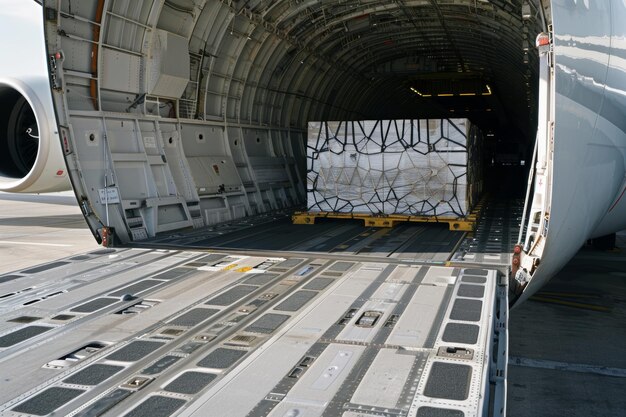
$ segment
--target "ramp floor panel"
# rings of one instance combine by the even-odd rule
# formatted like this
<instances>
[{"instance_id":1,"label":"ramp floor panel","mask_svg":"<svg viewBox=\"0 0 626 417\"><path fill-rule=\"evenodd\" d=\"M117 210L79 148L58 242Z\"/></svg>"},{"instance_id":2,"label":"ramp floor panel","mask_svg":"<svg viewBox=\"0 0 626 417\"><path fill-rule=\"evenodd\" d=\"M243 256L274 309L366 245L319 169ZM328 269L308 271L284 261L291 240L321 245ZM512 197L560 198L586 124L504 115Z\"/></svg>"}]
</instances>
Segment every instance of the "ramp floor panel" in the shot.
<instances>
[{"instance_id":1,"label":"ramp floor panel","mask_svg":"<svg viewBox=\"0 0 626 417\"><path fill-rule=\"evenodd\" d=\"M45 290L51 294L57 284L67 292L34 305L12 304L11 317L38 317L37 324L20 328L4 319L5 331L0 334L0 371L6 386L0 393L0 414L15 417L19 415L54 415L150 417L189 416L256 416L279 417L287 415L328 416L477 416L487 405L490 382L487 378L493 339L493 312L496 307L498 272L494 270L415 262L398 257L380 257L315 252L266 254L246 252L171 251L135 249L128 259L146 259L147 264L129 262L121 273L116 257L98 259L100 267L89 270L89 279L77 282L75 271L83 271L81 262L94 262L94 256L68 262L7 283L6 293L19 293L18 281L54 273L56 281ZM418 233L429 240L404 246L409 252L394 244L401 254L413 253L419 245L431 252L449 231L439 229ZM117 295L141 292L141 297L126 302ZM259 265L271 265L266 273L246 273ZM106 309L114 303L134 308Z\"/></svg>"}]
</instances>

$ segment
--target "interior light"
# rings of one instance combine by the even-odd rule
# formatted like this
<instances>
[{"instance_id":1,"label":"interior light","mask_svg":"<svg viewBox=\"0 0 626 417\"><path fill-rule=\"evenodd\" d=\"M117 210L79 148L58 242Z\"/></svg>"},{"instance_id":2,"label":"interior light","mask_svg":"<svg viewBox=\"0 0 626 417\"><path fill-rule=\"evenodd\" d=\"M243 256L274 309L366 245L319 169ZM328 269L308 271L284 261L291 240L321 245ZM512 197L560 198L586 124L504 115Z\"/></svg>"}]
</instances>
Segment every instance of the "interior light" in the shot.
<instances>
[{"instance_id":1,"label":"interior light","mask_svg":"<svg viewBox=\"0 0 626 417\"><path fill-rule=\"evenodd\" d=\"M425 95L421 93L421 92L416 89L412 87L410 87L410 90L416 94L421 97L430 97L430 95Z\"/></svg>"},{"instance_id":2,"label":"interior light","mask_svg":"<svg viewBox=\"0 0 626 417\"><path fill-rule=\"evenodd\" d=\"M438 94L437 95L437 96L442 97L451 97L455 95L451 93L440 93Z\"/></svg>"},{"instance_id":3,"label":"interior light","mask_svg":"<svg viewBox=\"0 0 626 417\"><path fill-rule=\"evenodd\" d=\"M477 94L475 93L461 93L458 95L463 96L474 96Z\"/></svg>"}]
</instances>

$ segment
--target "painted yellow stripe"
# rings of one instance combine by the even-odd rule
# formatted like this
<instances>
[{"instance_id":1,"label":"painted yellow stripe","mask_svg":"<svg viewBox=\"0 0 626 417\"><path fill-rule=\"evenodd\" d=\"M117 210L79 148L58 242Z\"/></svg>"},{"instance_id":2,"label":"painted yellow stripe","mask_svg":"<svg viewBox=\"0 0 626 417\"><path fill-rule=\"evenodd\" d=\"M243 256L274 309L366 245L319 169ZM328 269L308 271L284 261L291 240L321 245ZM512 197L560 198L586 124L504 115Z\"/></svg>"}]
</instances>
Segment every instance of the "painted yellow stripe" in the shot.
<instances>
[{"instance_id":1,"label":"painted yellow stripe","mask_svg":"<svg viewBox=\"0 0 626 417\"><path fill-rule=\"evenodd\" d=\"M249 266L245 266L247 267L241 267L243 268L236 269L236 272L244 273L249 271L253 269L253 267Z\"/></svg>"},{"instance_id":2,"label":"painted yellow stripe","mask_svg":"<svg viewBox=\"0 0 626 417\"><path fill-rule=\"evenodd\" d=\"M602 297L596 294L575 293L555 292L546 292L542 291L536 294L538 295L536 296L558 297L575 298L583 298L598 299Z\"/></svg>"},{"instance_id":3,"label":"painted yellow stripe","mask_svg":"<svg viewBox=\"0 0 626 417\"><path fill-rule=\"evenodd\" d=\"M610 310L609 308L592 304L588 304L569 301L564 300L560 300L555 298L536 296L534 296L529 299L536 301L549 303L571 307L595 311L605 312L609 312Z\"/></svg>"},{"instance_id":4,"label":"painted yellow stripe","mask_svg":"<svg viewBox=\"0 0 626 417\"><path fill-rule=\"evenodd\" d=\"M229 265L223 268L222 271L226 271L231 270L237 267L239 265L237 264L231 264L233 265Z\"/></svg>"}]
</instances>

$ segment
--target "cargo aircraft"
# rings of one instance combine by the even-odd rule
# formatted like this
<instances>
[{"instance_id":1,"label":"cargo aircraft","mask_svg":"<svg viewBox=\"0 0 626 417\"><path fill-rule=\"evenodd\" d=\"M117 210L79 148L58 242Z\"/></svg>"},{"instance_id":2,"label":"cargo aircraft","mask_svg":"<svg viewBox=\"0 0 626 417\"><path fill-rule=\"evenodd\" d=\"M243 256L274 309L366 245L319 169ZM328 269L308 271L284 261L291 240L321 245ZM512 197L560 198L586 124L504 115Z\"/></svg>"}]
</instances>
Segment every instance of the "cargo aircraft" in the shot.
<instances>
[{"instance_id":1,"label":"cargo aircraft","mask_svg":"<svg viewBox=\"0 0 626 417\"><path fill-rule=\"evenodd\" d=\"M588 239L605 237L626 227L626 2L621 0L399 0L395 1L155 0L0 0L0 191L38 193L72 189L94 238L110 246L202 249L237 240L227 233L231 224L245 249L264 258L270 272L281 257L300 256L306 251L333 260L337 248L354 247L353 256L376 251L362 241L353 241L344 227L310 230L309 240L281 245L291 229L275 220L307 203L307 122L322 121L467 118L483 131L487 153L483 176L489 198L517 198L526 204L513 214L514 232L504 266L510 277L512 299L519 304L547 283ZM353 326L352 333L327 334L319 341L342 339L321 354L317 342L282 382L260 397L232 400L233 390L218 390L236 379L234 372L217 378L219 387L189 406L184 376L171 391L184 395L152 394L128 415L147 415L163 405L188 414L209 415L210 406L229 404L221 415L237 415L251 403L251 415L323 415L339 415L337 398L343 398L342 416L371 415L357 404L376 396L376 392L357 391L351 398L339 388L332 400L320 394L344 369L356 369L350 358L366 357L371 340L364 336L372 326L406 327L402 314L386 316L383 308L368 304L369 310L349 309L336 324ZM441 320L441 333L433 333L431 348L450 339L463 346L431 354L421 385L399 387L397 398L385 408L370 408L371 414L445 415L482 415L488 397L481 368L455 368L453 375L468 375L464 393L436 385L448 375L446 356L465 361L481 349L488 353L495 339L487 337L482 348L473 345L452 326ZM419 279L434 285L456 285L448 316L455 326L472 318L471 291L460 282L481 282L493 272L487 255L478 267L462 257L446 261L452 272L426 263ZM259 354L254 345L281 327L286 314L268 314L264 323L250 326L218 358L233 365L239 352ZM65 382L52 397L83 398L90 415L112 407L116 416L132 386L105 395L109 402L100 403L95 393ZM41 416L67 406L29 394L14 400L2 397L7 409ZM365 262L351 285L372 274L402 282L394 264L381 269ZM416 238L432 231L401 229L380 245L408 250L401 237ZM300 386L315 375L307 366L315 360L329 366L327 373L311 382L315 395ZM122 350L101 368L115 373L135 352ZM379 354L376 370L364 377L372 388L377 374L399 360ZM3 347L32 340L17 331L0 337ZM321 267L314 262L294 272L292 283ZM181 329L173 329L141 345L155 347ZM383 349L411 344L399 333ZM350 265L341 264L325 277L341 276ZM358 239L385 237L374 229ZM483 231L486 240L507 225ZM301 328L299 335L315 332L313 324ZM91 313L92 304L68 315ZM270 380L274 369L256 369ZM494 370L490 382L496 384L502 370ZM226 269L235 264L210 258ZM379 299L401 299L392 291ZM108 344L96 344L87 350L107 349ZM310 299L299 298L295 307L303 307ZM57 323L39 330L54 333ZM203 372L192 375L209 384ZM294 266L277 267L281 275ZM444 302L433 315L447 311ZM427 297L417 303L427 310ZM17 288L8 298L21 296ZM420 377L406 374L407 382ZM297 296L315 296L307 290Z\"/></svg>"}]
</instances>

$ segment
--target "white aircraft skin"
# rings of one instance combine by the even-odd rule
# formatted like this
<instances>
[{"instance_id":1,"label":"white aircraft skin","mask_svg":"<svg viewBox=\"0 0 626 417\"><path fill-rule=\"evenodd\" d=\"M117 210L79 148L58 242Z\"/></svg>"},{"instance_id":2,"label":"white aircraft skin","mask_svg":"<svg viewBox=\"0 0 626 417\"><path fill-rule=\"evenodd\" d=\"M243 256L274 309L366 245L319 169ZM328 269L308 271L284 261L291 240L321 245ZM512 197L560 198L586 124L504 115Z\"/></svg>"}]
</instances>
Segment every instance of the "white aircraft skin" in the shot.
<instances>
[{"instance_id":1,"label":"white aircraft skin","mask_svg":"<svg viewBox=\"0 0 626 417\"><path fill-rule=\"evenodd\" d=\"M546 87L551 99L544 108L548 124L540 126L539 165L545 161L543 175L538 174L530 208L537 216L530 215L529 228L536 227L522 241L531 242L521 262L529 282L518 302L526 299L540 288L571 259L587 239L602 236L626 228L626 87L626 1L553 0L551 4L554 74ZM10 87L25 97L34 110L39 128L40 146L35 167L28 175L20 179L0 175L0 190L12 192L40 192L67 189L69 184L56 120L59 114L65 113L58 101L55 108L48 75L41 6L34 1L16 0L0 0L0 38L4 40L0 46L0 98L4 88ZM87 221L93 229L95 223ZM540 222L533 225L533 219Z\"/></svg>"},{"instance_id":2,"label":"white aircraft skin","mask_svg":"<svg viewBox=\"0 0 626 417\"><path fill-rule=\"evenodd\" d=\"M542 218L549 212L549 217L543 250L537 253L540 263L519 301L523 301L538 290L571 259L587 239L606 235L626 228L626 198L623 198L626 172L626 57L626 2L618 1L583 2L553 1L552 8L554 35L554 73L553 89L555 96L551 111L554 124L553 147L550 158L552 163L551 198ZM521 264L529 269L533 256L525 256Z\"/></svg>"}]
</instances>

